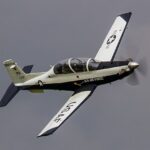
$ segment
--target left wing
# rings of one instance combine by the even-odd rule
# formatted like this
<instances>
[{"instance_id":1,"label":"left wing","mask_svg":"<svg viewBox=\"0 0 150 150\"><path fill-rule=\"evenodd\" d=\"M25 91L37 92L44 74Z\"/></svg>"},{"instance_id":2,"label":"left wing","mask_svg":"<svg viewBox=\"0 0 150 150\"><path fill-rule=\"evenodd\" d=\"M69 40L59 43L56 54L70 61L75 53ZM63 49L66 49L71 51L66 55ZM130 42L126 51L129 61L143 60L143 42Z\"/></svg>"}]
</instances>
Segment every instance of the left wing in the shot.
<instances>
[{"instance_id":1,"label":"left wing","mask_svg":"<svg viewBox=\"0 0 150 150\"><path fill-rule=\"evenodd\" d=\"M61 126L64 121L69 118L69 116L74 113L73 112L77 110L82 103L86 101L91 94L92 94L96 87L96 85L90 84L89 85L82 87L81 87L76 91L75 92L69 99L65 104L60 110L52 119L47 125L38 135L38 137L45 136L46 136L53 133L57 128Z\"/></svg>"}]
</instances>

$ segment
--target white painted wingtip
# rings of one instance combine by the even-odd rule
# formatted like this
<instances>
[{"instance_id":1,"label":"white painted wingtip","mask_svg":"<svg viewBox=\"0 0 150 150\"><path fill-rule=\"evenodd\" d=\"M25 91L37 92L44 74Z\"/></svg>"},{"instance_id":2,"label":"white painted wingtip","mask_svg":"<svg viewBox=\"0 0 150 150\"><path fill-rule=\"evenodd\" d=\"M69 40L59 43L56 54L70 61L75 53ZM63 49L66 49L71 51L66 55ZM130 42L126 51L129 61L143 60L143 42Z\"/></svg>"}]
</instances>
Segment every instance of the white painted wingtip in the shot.
<instances>
[{"instance_id":1,"label":"white painted wingtip","mask_svg":"<svg viewBox=\"0 0 150 150\"><path fill-rule=\"evenodd\" d=\"M46 130L42 130L37 136L37 138L44 136L47 136L54 133L55 132L57 128L53 128L49 130L44 131Z\"/></svg>"}]
</instances>

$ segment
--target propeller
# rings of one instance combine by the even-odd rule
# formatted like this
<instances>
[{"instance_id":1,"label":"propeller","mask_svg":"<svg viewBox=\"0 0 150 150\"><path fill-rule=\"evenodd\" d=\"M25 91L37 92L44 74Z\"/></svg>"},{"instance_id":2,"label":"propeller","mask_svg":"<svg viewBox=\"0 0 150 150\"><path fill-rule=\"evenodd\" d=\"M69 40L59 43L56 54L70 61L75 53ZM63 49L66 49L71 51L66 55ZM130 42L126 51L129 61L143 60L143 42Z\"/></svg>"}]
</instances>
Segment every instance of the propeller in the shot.
<instances>
[{"instance_id":1,"label":"propeller","mask_svg":"<svg viewBox=\"0 0 150 150\"><path fill-rule=\"evenodd\" d=\"M146 76L148 71L148 66L147 65L146 58L144 56L139 62L140 65L138 71L144 76Z\"/></svg>"},{"instance_id":2,"label":"propeller","mask_svg":"<svg viewBox=\"0 0 150 150\"><path fill-rule=\"evenodd\" d=\"M140 65L138 66L134 68L133 67L133 72L132 74L128 76L127 81L129 84L135 86L135 85L139 85L140 81L139 83L139 74L145 77L146 77L148 70L147 62L146 60L146 56L142 56L143 57L142 58L138 58L141 57L141 55L138 54L141 52L141 51L139 47L136 46L140 44L136 43L132 42L134 41L128 40L127 39L126 48L127 50L126 51L131 58L129 58L129 60L132 64L132 62L134 63L138 62L137 63Z\"/></svg>"},{"instance_id":3,"label":"propeller","mask_svg":"<svg viewBox=\"0 0 150 150\"><path fill-rule=\"evenodd\" d=\"M139 85L139 79L136 73L134 71L127 79L127 83L130 85L137 86L135 85Z\"/></svg>"}]
</instances>

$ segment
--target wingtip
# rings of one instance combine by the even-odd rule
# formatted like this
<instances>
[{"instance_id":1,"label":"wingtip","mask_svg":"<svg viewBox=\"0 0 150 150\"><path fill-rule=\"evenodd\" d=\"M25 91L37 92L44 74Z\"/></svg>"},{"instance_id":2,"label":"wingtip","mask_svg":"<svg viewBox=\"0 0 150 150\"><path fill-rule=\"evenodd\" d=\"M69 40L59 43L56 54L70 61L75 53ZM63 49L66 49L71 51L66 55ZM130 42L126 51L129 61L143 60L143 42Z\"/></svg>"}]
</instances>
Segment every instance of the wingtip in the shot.
<instances>
[{"instance_id":1,"label":"wingtip","mask_svg":"<svg viewBox=\"0 0 150 150\"><path fill-rule=\"evenodd\" d=\"M119 15L121 17L126 21L128 22L130 20L132 13L133 12L129 12L127 13L126 13Z\"/></svg>"},{"instance_id":2,"label":"wingtip","mask_svg":"<svg viewBox=\"0 0 150 150\"><path fill-rule=\"evenodd\" d=\"M52 128L54 129L51 129L47 131L43 132L42 130L37 136L37 138L50 135L54 133L55 132L57 128Z\"/></svg>"},{"instance_id":3,"label":"wingtip","mask_svg":"<svg viewBox=\"0 0 150 150\"><path fill-rule=\"evenodd\" d=\"M37 135L37 139L38 138L45 136L45 135L40 133L40 134Z\"/></svg>"},{"instance_id":4,"label":"wingtip","mask_svg":"<svg viewBox=\"0 0 150 150\"><path fill-rule=\"evenodd\" d=\"M37 139L38 138L42 137L42 135L37 135Z\"/></svg>"},{"instance_id":5,"label":"wingtip","mask_svg":"<svg viewBox=\"0 0 150 150\"><path fill-rule=\"evenodd\" d=\"M43 134L45 133L40 132L37 136L37 138L39 138L45 135Z\"/></svg>"}]
</instances>

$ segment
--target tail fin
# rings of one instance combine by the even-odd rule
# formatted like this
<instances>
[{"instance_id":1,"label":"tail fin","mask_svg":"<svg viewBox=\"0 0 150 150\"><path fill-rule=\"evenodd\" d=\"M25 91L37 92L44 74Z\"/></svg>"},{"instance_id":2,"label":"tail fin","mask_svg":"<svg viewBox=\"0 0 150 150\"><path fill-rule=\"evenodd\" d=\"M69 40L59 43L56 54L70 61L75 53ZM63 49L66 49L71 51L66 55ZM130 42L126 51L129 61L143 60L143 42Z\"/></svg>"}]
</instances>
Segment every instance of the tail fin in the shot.
<instances>
[{"instance_id":1,"label":"tail fin","mask_svg":"<svg viewBox=\"0 0 150 150\"><path fill-rule=\"evenodd\" d=\"M18 83L22 83L26 81L27 80L26 75L26 73L17 65L18 64L14 62L14 61L10 59L3 62L3 63L5 67L8 72L8 73L12 80L14 84Z\"/></svg>"}]
</instances>

